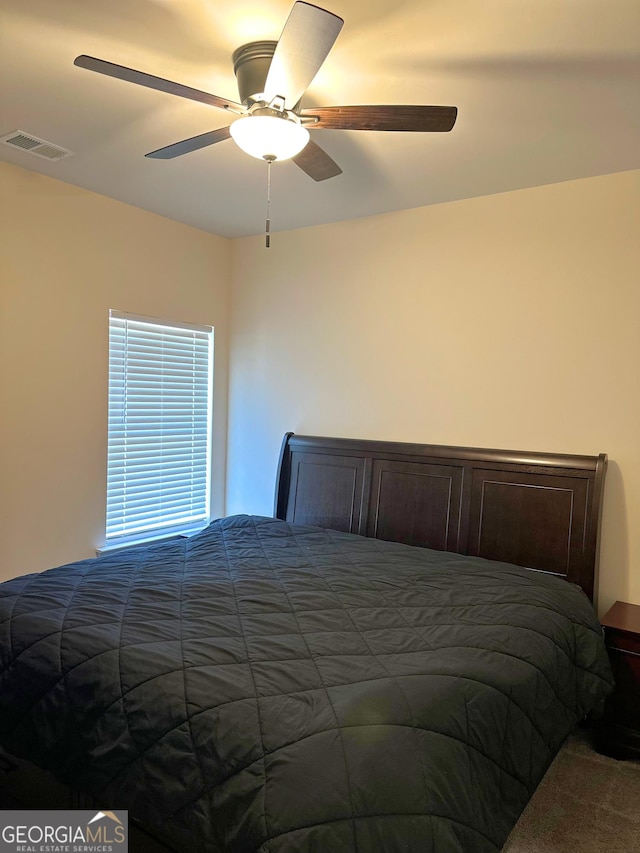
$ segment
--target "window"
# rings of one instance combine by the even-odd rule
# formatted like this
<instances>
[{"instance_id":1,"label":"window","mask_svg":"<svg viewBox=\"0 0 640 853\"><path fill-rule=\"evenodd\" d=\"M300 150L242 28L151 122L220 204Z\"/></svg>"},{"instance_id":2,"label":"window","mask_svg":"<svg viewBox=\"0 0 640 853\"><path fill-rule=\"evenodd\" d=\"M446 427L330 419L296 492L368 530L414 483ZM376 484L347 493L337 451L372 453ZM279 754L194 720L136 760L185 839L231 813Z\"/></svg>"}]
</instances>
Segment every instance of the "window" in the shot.
<instances>
[{"instance_id":1,"label":"window","mask_svg":"<svg viewBox=\"0 0 640 853\"><path fill-rule=\"evenodd\" d=\"M111 311L109 325L109 377L107 507L106 530L107 546L184 531L208 523L209 514L212 405L213 328L171 323Z\"/></svg>"}]
</instances>

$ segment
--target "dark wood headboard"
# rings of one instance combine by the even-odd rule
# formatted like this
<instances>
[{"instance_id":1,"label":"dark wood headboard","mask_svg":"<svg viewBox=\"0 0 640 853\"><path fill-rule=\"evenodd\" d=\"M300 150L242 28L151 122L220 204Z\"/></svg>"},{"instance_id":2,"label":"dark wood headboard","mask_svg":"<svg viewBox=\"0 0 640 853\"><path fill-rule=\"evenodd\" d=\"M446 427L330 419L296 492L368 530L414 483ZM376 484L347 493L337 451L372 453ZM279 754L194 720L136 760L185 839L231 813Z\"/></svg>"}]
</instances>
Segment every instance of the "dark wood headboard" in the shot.
<instances>
[{"instance_id":1,"label":"dark wood headboard","mask_svg":"<svg viewBox=\"0 0 640 853\"><path fill-rule=\"evenodd\" d=\"M508 562L561 576L581 586L592 602L596 591L602 498L607 455L584 456L305 436L288 433L284 437L278 472L274 516L294 523L314 525L403 543Z\"/></svg>"}]
</instances>

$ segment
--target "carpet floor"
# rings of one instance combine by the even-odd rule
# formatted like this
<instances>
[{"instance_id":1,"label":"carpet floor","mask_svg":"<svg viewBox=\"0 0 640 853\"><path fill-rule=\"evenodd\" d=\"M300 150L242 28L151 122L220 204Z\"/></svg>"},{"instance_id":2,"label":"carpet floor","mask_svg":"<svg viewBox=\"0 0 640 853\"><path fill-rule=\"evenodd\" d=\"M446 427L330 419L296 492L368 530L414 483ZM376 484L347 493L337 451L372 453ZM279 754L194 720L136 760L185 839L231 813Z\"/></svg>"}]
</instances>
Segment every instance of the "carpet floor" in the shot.
<instances>
[{"instance_id":1,"label":"carpet floor","mask_svg":"<svg viewBox=\"0 0 640 853\"><path fill-rule=\"evenodd\" d=\"M593 749L587 730L578 729L566 741L522 815L503 848L503 853L640 853L640 761L618 761L599 754Z\"/></svg>"}]
</instances>

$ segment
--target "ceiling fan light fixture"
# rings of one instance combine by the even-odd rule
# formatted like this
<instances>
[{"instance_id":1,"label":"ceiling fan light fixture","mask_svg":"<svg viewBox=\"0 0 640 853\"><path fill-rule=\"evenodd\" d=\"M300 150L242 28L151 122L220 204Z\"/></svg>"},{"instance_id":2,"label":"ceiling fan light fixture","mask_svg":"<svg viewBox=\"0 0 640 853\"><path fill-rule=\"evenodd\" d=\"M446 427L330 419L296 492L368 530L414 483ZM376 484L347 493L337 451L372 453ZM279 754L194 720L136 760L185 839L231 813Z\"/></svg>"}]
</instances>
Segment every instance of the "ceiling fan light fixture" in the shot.
<instances>
[{"instance_id":1,"label":"ceiling fan light fixture","mask_svg":"<svg viewBox=\"0 0 640 853\"><path fill-rule=\"evenodd\" d=\"M277 160L285 160L295 156L304 148L309 140L309 131L300 124L292 120L275 116L260 116L252 115L238 119L231 124L229 129L232 137L238 146L246 153L258 159Z\"/></svg>"}]
</instances>

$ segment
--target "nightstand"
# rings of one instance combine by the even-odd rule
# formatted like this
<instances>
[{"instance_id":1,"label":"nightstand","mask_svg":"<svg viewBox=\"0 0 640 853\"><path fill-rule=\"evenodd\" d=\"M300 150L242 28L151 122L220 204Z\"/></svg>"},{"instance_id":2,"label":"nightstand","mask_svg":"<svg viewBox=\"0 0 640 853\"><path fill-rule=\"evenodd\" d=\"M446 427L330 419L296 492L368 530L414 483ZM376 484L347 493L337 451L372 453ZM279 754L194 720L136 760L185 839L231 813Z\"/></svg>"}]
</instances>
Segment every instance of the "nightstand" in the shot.
<instances>
[{"instance_id":1,"label":"nightstand","mask_svg":"<svg viewBox=\"0 0 640 853\"><path fill-rule=\"evenodd\" d=\"M617 601L601 620L604 630L605 640L616 683L616 691L606 701L604 717L598 725L598 747L601 751L618 758L631 758L640 759L640 606Z\"/></svg>"}]
</instances>

